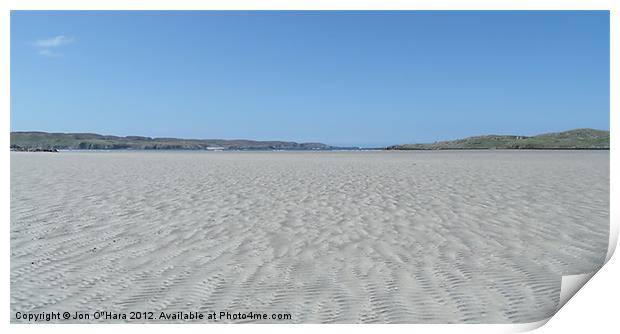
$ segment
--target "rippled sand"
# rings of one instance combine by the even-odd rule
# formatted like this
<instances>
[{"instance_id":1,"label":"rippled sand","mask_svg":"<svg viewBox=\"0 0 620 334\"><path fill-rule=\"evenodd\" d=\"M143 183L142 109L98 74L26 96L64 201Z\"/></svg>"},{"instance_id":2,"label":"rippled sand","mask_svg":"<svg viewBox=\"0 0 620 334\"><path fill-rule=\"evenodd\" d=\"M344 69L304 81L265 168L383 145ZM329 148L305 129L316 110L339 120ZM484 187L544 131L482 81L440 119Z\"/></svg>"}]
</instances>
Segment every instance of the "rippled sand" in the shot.
<instances>
[{"instance_id":1,"label":"rippled sand","mask_svg":"<svg viewBox=\"0 0 620 334\"><path fill-rule=\"evenodd\" d=\"M15 312L90 311L178 311L291 313L293 323L339 322L474 323L488 322L517 323L540 320L553 314L559 299L561 275L588 272L601 266L606 255L609 231L609 151L455 151L449 152L109 152L11 153L11 317L15 323Z\"/></svg>"}]
</instances>

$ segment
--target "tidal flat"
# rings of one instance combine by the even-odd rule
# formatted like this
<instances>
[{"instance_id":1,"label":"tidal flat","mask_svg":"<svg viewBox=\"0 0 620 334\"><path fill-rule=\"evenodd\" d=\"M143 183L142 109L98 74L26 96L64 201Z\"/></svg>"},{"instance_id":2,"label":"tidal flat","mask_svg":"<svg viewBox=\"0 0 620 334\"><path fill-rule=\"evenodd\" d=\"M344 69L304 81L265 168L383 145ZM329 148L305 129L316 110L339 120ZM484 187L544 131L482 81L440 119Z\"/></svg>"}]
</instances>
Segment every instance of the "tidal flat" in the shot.
<instances>
[{"instance_id":1,"label":"tidal flat","mask_svg":"<svg viewBox=\"0 0 620 334\"><path fill-rule=\"evenodd\" d=\"M562 275L590 272L602 266L607 252L609 235L609 151L482 151L266 152L109 151L105 152L11 153L10 298L12 323L17 312L204 312L238 312L289 313L288 320L261 320L256 322L329 323L525 323L547 318L557 310ZM125 322L88 319L73 322Z\"/></svg>"}]
</instances>

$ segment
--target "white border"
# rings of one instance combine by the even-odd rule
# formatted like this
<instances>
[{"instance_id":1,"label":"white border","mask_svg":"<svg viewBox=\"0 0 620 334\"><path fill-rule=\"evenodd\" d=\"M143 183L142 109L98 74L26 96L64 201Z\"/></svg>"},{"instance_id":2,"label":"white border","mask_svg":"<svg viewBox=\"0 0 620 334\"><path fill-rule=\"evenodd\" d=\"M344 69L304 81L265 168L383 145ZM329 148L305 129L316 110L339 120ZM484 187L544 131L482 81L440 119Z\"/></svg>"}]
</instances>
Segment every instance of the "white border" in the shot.
<instances>
[{"instance_id":1,"label":"white border","mask_svg":"<svg viewBox=\"0 0 620 334\"><path fill-rule=\"evenodd\" d=\"M9 146L10 118L10 10L131 10L142 9L157 10L224 9L287 10L318 9L341 10L395 10L399 9L418 10L538 10L610 10L611 29L610 98L610 125L612 133L616 134L620 119L618 115L619 70L617 65L619 34L618 14L619 2L611 0L440 0L433 1L407 0L264 0L193 1L189 0L166 1L162 0L93 0L89 1L63 0L53 2L44 0L0 0L0 101L3 114L1 120L4 130L0 134L2 148ZM4 320L1 326L6 327L3 332L27 332L44 330L59 333L86 332L106 332L112 329L155 332L174 330L202 333L206 330L217 330L227 332L236 332L244 330L262 330L278 333L288 332L292 330L304 332L353 330L362 332L387 329L398 332L422 331L434 333L459 332L469 332L473 333L517 331L532 329L545 324L547 320L532 324L516 325L301 325L292 327L288 325L211 325L207 327L197 325L9 325L10 313L10 249L8 224L10 220L10 176L9 152L7 148L2 156L2 177L1 212L5 226L0 233L6 243L0 258L5 269L0 290ZM552 320L556 329L575 329L575 324L583 324L583 313L599 307L597 314L616 309L618 294L617 282L619 266L616 258L612 268L602 268L602 272L608 273L598 281L607 282L607 286L597 286L598 298L595 305L569 305L573 311L577 309L574 317L562 317L567 323L558 324ZM612 149L610 153L611 169L611 186L610 203L619 203L619 198L620 180L614 170L620 170L618 154ZM617 207L610 205L611 221L610 243L607 260L611 258L617 244L619 220ZM611 148L619 147L620 139L611 135ZM611 328L618 327L614 317L609 316L607 320ZM615 297L602 299L609 290L616 291ZM565 291L563 301L569 300ZM599 322L605 320L597 318Z\"/></svg>"}]
</instances>

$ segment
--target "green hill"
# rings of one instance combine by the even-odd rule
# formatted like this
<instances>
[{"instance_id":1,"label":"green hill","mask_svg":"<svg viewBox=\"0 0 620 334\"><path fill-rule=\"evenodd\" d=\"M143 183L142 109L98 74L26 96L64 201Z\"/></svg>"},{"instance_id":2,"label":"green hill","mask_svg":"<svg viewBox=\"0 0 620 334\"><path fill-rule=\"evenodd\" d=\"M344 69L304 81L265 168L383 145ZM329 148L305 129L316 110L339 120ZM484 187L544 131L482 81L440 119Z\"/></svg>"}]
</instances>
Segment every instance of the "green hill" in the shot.
<instances>
[{"instance_id":1,"label":"green hill","mask_svg":"<svg viewBox=\"0 0 620 334\"><path fill-rule=\"evenodd\" d=\"M549 133L533 136L501 135L490 135L469 137L462 139L423 144L407 144L391 146L386 149L391 150L443 150L466 149L609 149L610 145L610 135L609 131L590 129L573 129L575 130L553 133Z\"/></svg>"},{"instance_id":2,"label":"green hill","mask_svg":"<svg viewBox=\"0 0 620 334\"><path fill-rule=\"evenodd\" d=\"M230 150L270 150L274 149L291 150L312 150L329 149L333 147L320 143L301 143L282 141L225 140L221 139L189 139L167 138L155 138L135 136L124 137L86 133L57 133L35 132L11 132L11 150L24 151L63 149L120 149L155 150L159 149L176 150L201 150L218 148Z\"/></svg>"}]
</instances>

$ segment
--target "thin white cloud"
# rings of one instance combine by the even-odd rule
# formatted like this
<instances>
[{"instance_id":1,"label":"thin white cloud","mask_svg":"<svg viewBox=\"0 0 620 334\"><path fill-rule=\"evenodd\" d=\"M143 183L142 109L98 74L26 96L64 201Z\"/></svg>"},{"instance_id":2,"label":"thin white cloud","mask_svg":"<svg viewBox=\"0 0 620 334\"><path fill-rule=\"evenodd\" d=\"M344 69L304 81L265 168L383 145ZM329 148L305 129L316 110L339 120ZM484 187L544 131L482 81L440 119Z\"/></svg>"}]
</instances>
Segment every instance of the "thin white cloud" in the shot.
<instances>
[{"instance_id":1,"label":"thin white cloud","mask_svg":"<svg viewBox=\"0 0 620 334\"><path fill-rule=\"evenodd\" d=\"M40 49L42 50L38 50L38 54L44 56L55 56L56 54L50 50L48 49Z\"/></svg>"},{"instance_id":2,"label":"thin white cloud","mask_svg":"<svg viewBox=\"0 0 620 334\"><path fill-rule=\"evenodd\" d=\"M63 35L59 35L49 38L36 40L35 42L31 43L37 50L37 54L44 56L57 56L61 54L53 51L63 46L75 42L74 38Z\"/></svg>"},{"instance_id":3,"label":"thin white cloud","mask_svg":"<svg viewBox=\"0 0 620 334\"><path fill-rule=\"evenodd\" d=\"M41 39L34 42L35 46L42 48L53 48L61 46L67 44L71 43L75 40L73 38L62 35L59 35L54 37L46 39Z\"/></svg>"}]
</instances>

